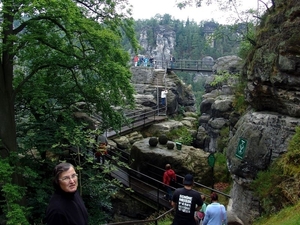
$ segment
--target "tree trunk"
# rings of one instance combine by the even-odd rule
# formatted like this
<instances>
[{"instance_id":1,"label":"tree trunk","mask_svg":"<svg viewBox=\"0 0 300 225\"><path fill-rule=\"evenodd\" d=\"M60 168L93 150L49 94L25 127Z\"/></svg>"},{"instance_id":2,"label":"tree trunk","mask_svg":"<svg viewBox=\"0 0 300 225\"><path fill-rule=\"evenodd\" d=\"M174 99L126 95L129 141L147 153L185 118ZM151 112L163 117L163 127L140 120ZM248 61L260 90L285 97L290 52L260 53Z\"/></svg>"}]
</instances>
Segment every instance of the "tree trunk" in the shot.
<instances>
[{"instance_id":1,"label":"tree trunk","mask_svg":"<svg viewBox=\"0 0 300 225\"><path fill-rule=\"evenodd\" d=\"M12 152L17 152L18 148L17 141L16 129L15 112L14 106L15 102L15 95L13 87L13 57L14 59L13 47L14 43L11 37L14 35L13 30L13 20L12 7L11 3L4 2L2 7L3 11L3 20L2 24L6 24L2 28L3 37L1 45L1 53L2 53L0 61L1 68L0 69L0 156L3 158L8 158ZM14 173L12 177L12 183L20 186L24 186L24 181L21 174ZM22 199L20 203L24 203L24 199ZM12 165L17 167L18 165Z\"/></svg>"}]
</instances>

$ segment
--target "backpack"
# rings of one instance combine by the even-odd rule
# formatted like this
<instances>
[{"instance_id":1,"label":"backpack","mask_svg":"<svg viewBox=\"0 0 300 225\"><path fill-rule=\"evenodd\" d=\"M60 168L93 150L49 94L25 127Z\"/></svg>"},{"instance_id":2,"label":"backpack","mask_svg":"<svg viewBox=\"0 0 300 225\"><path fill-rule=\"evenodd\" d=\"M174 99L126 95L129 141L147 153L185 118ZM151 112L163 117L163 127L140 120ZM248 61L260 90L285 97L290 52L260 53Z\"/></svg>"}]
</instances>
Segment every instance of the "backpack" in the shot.
<instances>
[{"instance_id":1,"label":"backpack","mask_svg":"<svg viewBox=\"0 0 300 225\"><path fill-rule=\"evenodd\" d=\"M170 186L174 187L176 183L175 179L173 177L170 181Z\"/></svg>"}]
</instances>

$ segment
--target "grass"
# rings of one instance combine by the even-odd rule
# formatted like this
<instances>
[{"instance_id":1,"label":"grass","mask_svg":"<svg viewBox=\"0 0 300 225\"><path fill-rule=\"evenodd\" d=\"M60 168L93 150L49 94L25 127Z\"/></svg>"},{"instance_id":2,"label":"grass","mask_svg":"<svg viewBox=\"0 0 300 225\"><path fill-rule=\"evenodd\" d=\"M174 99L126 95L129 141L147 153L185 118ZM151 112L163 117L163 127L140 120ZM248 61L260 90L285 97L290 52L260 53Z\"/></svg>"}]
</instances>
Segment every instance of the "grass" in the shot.
<instances>
[{"instance_id":1,"label":"grass","mask_svg":"<svg viewBox=\"0 0 300 225\"><path fill-rule=\"evenodd\" d=\"M274 214L269 217L263 217L256 220L253 224L254 225L300 225L300 201L294 206L288 207L282 210L276 214Z\"/></svg>"}]
</instances>

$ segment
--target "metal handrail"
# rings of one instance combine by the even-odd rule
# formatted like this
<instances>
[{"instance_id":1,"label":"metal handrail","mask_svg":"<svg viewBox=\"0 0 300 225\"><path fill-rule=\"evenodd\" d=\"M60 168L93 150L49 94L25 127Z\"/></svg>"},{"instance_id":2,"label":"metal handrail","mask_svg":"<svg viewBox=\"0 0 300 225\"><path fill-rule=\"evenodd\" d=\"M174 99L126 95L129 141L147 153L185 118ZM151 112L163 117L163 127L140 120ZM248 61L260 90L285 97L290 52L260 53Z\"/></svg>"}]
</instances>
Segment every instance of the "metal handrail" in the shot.
<instances>
[{"instance_id":1,"label":"metal handrail","mask_svg":"<svg viewBox=\"0 0 300 225\"><path fill-rule=\"evenodd\" d=\"M224 196L224 197L231 198L231 196L227 194L217 190L209 187L197 182L194 182L194 186L206 189L217 193ZM130 168L129 169L129 170L156 183L160 184L158 185L163 185L167 186L169 185L166 185L162 182L157 180L152 177L149 176L145 174ZM149 163L146 164L154 168L158 169L162 171L163 174L164 170L164 169L161 168ZM127 161L128 163L129 159L129 153L125 152L118 148L115 148L115 150L120 151L122 151L122 153L128 156ZM179 178L181 179L179 180L183 180L184 178L183 176L176 174L176 177ZM180 183L176 183L180 186L182 186L184 185ZM171 188L175 190L175 188L171 186L169 186Z\"/></svg>"},{"instance_id":2,"label":"metal handrail","mask_svg":"<svg viewBox=\"0 0 300 225\"><path fill-rule=\"evenodd\" d=\"M170 213L175 209L173 208L171 208L171 209L162 214L156 218L155 219L143 220L128 221L124 222L110 223L104 225L123 225L138 224L142 224L146 223L155 222L155 225L157 225L158 220L159 220L166 215Z\"/></svg>"},{"instance_id":3,"label":"metal handrail","mask_svg":"<svg viewBox=\"0 0 300 225\"><path fill-rule=\"evenodd\" d=\"M176 60L175 62L171 63L170 61L166 60L156 60L155 68L160 69L166 69L183 70L210 71L212 72L213 71L213 67L215 63L215 61L207 62L209 61L197 60L188 60L184 59L182 60Z\"/></svg>"},{"instance_id":4,"label":"metal handrail","mask_svg":"<svg viewBox=\"0 0 300 225\"><path fill-rule=\"evenodd\" d=\"M122 134L122 129L127 127L131 129L126 130L126 132L134 130L137 127L144 127L145 125L150 123L156 120L157 115L159 114L159 110L165 110L166 108L165 106L159 109L149 110L142 110L126 114L125 116L128 122L124 124L119 124L119 130L115 132L120 135ZM111 131L113 131L113 128L110 128L105 131L107 138L109 138L108 133ZM143 121L143 123L138 125L139 126L134 126L139 122L140 122Z\"/></svg>"}]
</instances>

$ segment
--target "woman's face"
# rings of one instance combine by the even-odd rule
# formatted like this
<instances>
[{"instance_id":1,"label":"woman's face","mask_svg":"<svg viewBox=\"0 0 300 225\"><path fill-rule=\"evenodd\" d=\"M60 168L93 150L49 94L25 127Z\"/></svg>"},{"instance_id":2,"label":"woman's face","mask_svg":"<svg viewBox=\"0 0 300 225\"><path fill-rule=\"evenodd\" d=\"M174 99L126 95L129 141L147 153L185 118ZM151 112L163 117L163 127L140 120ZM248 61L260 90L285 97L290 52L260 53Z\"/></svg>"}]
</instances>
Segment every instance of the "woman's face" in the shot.
<instances>
[{"instance_id":1,"label":"woman's face","mask_svg":"<svg viewBox=\"0 0 300 225\"><path fill-rule=\"evenodd\" d=\"M59 184L61 188L63 191L71 193L76 191L78 186L78 178L74 168L72 167L70 167L69 170L62 172L59 176Z\"/></svg>"}]
</instances>

